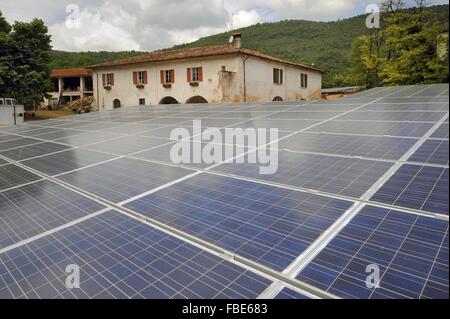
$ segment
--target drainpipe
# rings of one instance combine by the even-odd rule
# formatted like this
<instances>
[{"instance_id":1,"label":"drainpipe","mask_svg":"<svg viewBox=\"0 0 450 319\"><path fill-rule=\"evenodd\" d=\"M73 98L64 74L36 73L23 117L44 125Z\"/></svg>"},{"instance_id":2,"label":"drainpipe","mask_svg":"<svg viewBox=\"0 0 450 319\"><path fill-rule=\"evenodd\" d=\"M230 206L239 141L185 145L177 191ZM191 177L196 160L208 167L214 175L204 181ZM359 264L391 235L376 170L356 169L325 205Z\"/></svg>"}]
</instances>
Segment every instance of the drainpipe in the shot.
<instances>
[{"instance_id":1,"label":"drainpipe","mask_svg":"<svg viewBox=\"0 0 450 319\"><path fill-rule=\"evenodd\" d=\"M96 88L97 86L96 95L97 107L97 111L101 110L100 109L100 104L99 104L100 102L98 96L99 98L99 82L98 75L97 71L94 71L94 72L96 76Z\"/></svg>"},{"instance_id":2,"label":"drainpipe","mask_svg":"<svg viewBox=\"0 0 450 319\"><path fill-rule=\"evenodd\" d=\"M246 84L246 64L247 60L251 57L248 56L244 58L243 63L243 79L244 89L243 87L244 93L244 103L245 103L247 99Z\"/></svg>"}]
</instances>

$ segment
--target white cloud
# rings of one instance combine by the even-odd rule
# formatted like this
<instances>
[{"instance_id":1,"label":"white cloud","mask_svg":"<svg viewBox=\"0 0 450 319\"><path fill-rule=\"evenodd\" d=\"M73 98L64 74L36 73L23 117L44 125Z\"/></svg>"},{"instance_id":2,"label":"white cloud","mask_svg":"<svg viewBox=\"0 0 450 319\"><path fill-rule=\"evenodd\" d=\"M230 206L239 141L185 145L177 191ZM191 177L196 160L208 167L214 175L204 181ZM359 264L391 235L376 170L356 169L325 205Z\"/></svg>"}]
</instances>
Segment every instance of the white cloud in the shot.
<instances>
[{"instance_id":1,"label":"white cloud","mask_svg":"<svg viewBox=\"0 0 450 319\"><path fill-rule=\"evenodd\" d=\"M364 13L366 4L382 0L195 0L75 0L64 0L60 1L48 0L2 0L1 9L9 21L17 20L28 21L35 17L43 19L47 24L52 35L54 48L62 50L80 51L87 50L153 50L191 41L216 33L228 30L231 24L234 29L248 26L260 22L287 19L332 20ZM69 3L76 3L80 8L79 29L69 29L64 22L67 16L65 9ZM443 0L434 0L431 4L449 3Z\"/></svg>"},{"instance_id":2,"label":"white cloud","mask_svg":"<svg viewBox=\"0 0 450 319\"><path fill-rule=\"evenodd\" d=\"M262 21L262 20L259 14L254 10L247 11L243 10L241 10L234 14L232 16L232 25L233 29L236 29L245 27L256 24L257 23Z\"/></svg>"},{"instance_id":3,"label":"white cloud","mask_svg":"<svg viewBox=\"0 0 450 319\"><path fill-rule=\"evenodd\" d=\"M105 15L106 12L102 13L98 11L94 13L86 9L81 11L76 24L80 27L71 27L66 24L65 21L60 23L51 25L49 30L52 35L52 39L55 49L73 51L88 50L92 51L99 50L140 50L140 44L135 40L133 36L127 29L132 29L136 19L122 11L117 12L113 19L106 19L111 15Z\"/></svg>"}]
</instances>

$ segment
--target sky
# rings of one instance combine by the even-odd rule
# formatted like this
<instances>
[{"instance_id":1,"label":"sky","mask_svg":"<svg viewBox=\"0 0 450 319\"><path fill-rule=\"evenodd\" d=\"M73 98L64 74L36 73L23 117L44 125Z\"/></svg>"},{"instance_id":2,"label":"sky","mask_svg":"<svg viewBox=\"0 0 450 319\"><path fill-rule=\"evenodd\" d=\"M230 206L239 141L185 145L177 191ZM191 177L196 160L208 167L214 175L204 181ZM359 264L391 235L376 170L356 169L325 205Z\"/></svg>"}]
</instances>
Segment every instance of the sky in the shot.
<instances>
[{"instance_id":1,"label":"sky","mask_svg":"<svg viewBox=\"0 0 450 319\"><path fill-rule=\"evenodd\" d=\"M29 21L36 17L44 20L52 37L52 44L54 49L68 51L116 51L129 50L151 51L193 41L202 37L263 22L272 22L288 19L301 19L321 21L330 21L364 14L367 5L379 3L381 0L58 0L0 0L0 9L8 21ZM448 4L450 0L428 0L429 4Z\"/></svg>"}]
</instances>

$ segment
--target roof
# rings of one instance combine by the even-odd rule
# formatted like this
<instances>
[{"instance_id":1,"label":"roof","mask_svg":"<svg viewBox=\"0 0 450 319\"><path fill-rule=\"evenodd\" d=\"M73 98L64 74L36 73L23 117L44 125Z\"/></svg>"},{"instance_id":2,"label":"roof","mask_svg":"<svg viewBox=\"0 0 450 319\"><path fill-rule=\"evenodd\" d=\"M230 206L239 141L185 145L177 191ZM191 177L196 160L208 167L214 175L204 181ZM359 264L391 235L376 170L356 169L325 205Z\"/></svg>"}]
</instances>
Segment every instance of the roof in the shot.
<instances>
[{"instance_id":1,"label":"roof","mask_svg":"<svg viewBox=\"0 0 450 319\"><path fill-rule=\"evenodd\" d=\"M324 73L324 71L310 66L289 61L279 58L264 54L260 52L243 48L237 48L227 44L228 45L207 46L177 50L167 51L158 51L128 58L94 65L90 66L90 68L101 68L121 66L145 63L151 63L192 58L197 58L215 56L240 54L257 57L262 59L286 64L292 66Z\"/></svg>"},{"instance_id":2,"label":"roof","mask_svg":"<svg viewBox=\"0 0 450 319\"><path fill-rule=\"evenodd\" d=\"M63 77L72 77L91 76L92 74L92 70L85 68L68 68L66 69L56 69L52 70L51 75L52 78Z\"/></svg>"}]
</instances>

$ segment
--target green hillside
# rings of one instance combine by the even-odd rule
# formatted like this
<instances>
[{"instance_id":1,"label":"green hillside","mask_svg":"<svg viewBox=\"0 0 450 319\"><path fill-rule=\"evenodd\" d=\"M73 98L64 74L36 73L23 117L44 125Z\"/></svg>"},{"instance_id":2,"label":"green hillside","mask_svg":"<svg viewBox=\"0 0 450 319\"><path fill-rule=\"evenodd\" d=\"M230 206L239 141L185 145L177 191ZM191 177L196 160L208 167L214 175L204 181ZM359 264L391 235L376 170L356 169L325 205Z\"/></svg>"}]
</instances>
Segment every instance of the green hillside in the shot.
<instances>
[{"instance_id":1,"label":"green hillside","mask_svg":"<svg viewBox=\"0 0 450 319\"><path fill-rule=\"evenodd\" d=\"M91 65L110 61L125 58L142 54L143 52L132 51L112 52L103 51L97 52L69 52L53 50L51 53L51 65L50 65L52 69L64 68L79 67L83 67Z\"/></svg>"},{"instance_id":2,"label":"green hillside","mask_svg":"<svg viewBox=\"0 0 450 319\"><path fill-rule=\"evenodd\" d=\"M350 69L349 56L353 40L369 31L365 25L366 16L362 15L346 19L330 22L319 22L300 20L289 20L273 23L259 24L233 31L242 33L244 47L260 51L264 53L300 63L311 64L326 71L323 87L332 87L340 84L335 80L335 75L345 75ZM90 52L80 53L54 52L52 67L63 67L84 66L139 54L139 52ZM232 32L228 32L203 38L191 43L175 46L175 49L227 43L228 39ZM432 6L427 9L433 12L435 18L441 20L443 26L448 28L448 22L449 16L448 5Z\"/></svg>"},{"instance_id":3,"label":"green hillside","mask_svg":"<svg viewBox=\"0 0 450 319\"><path fill-rule=\"evenodd\" d=\"M363 15L331 22L317 22L301 20L290 20L273 23L259 24L233 31L242 33L244 47L257 50L267 54L276 56L296 62L307 64L312 64L326 71L323 87L330 87L339 85L334 79L336 75L344 75L350 68L349 56L352 43L355 38L368 32L365 23L366 16ZM225 43L233 32L228 32L200 39L195 42L178 46L174 48L192 47ZM448 20L449 16L448 5L442 5L427 8L433 12L435 17L448 26Z\"/></svg>"}]
</instances>

